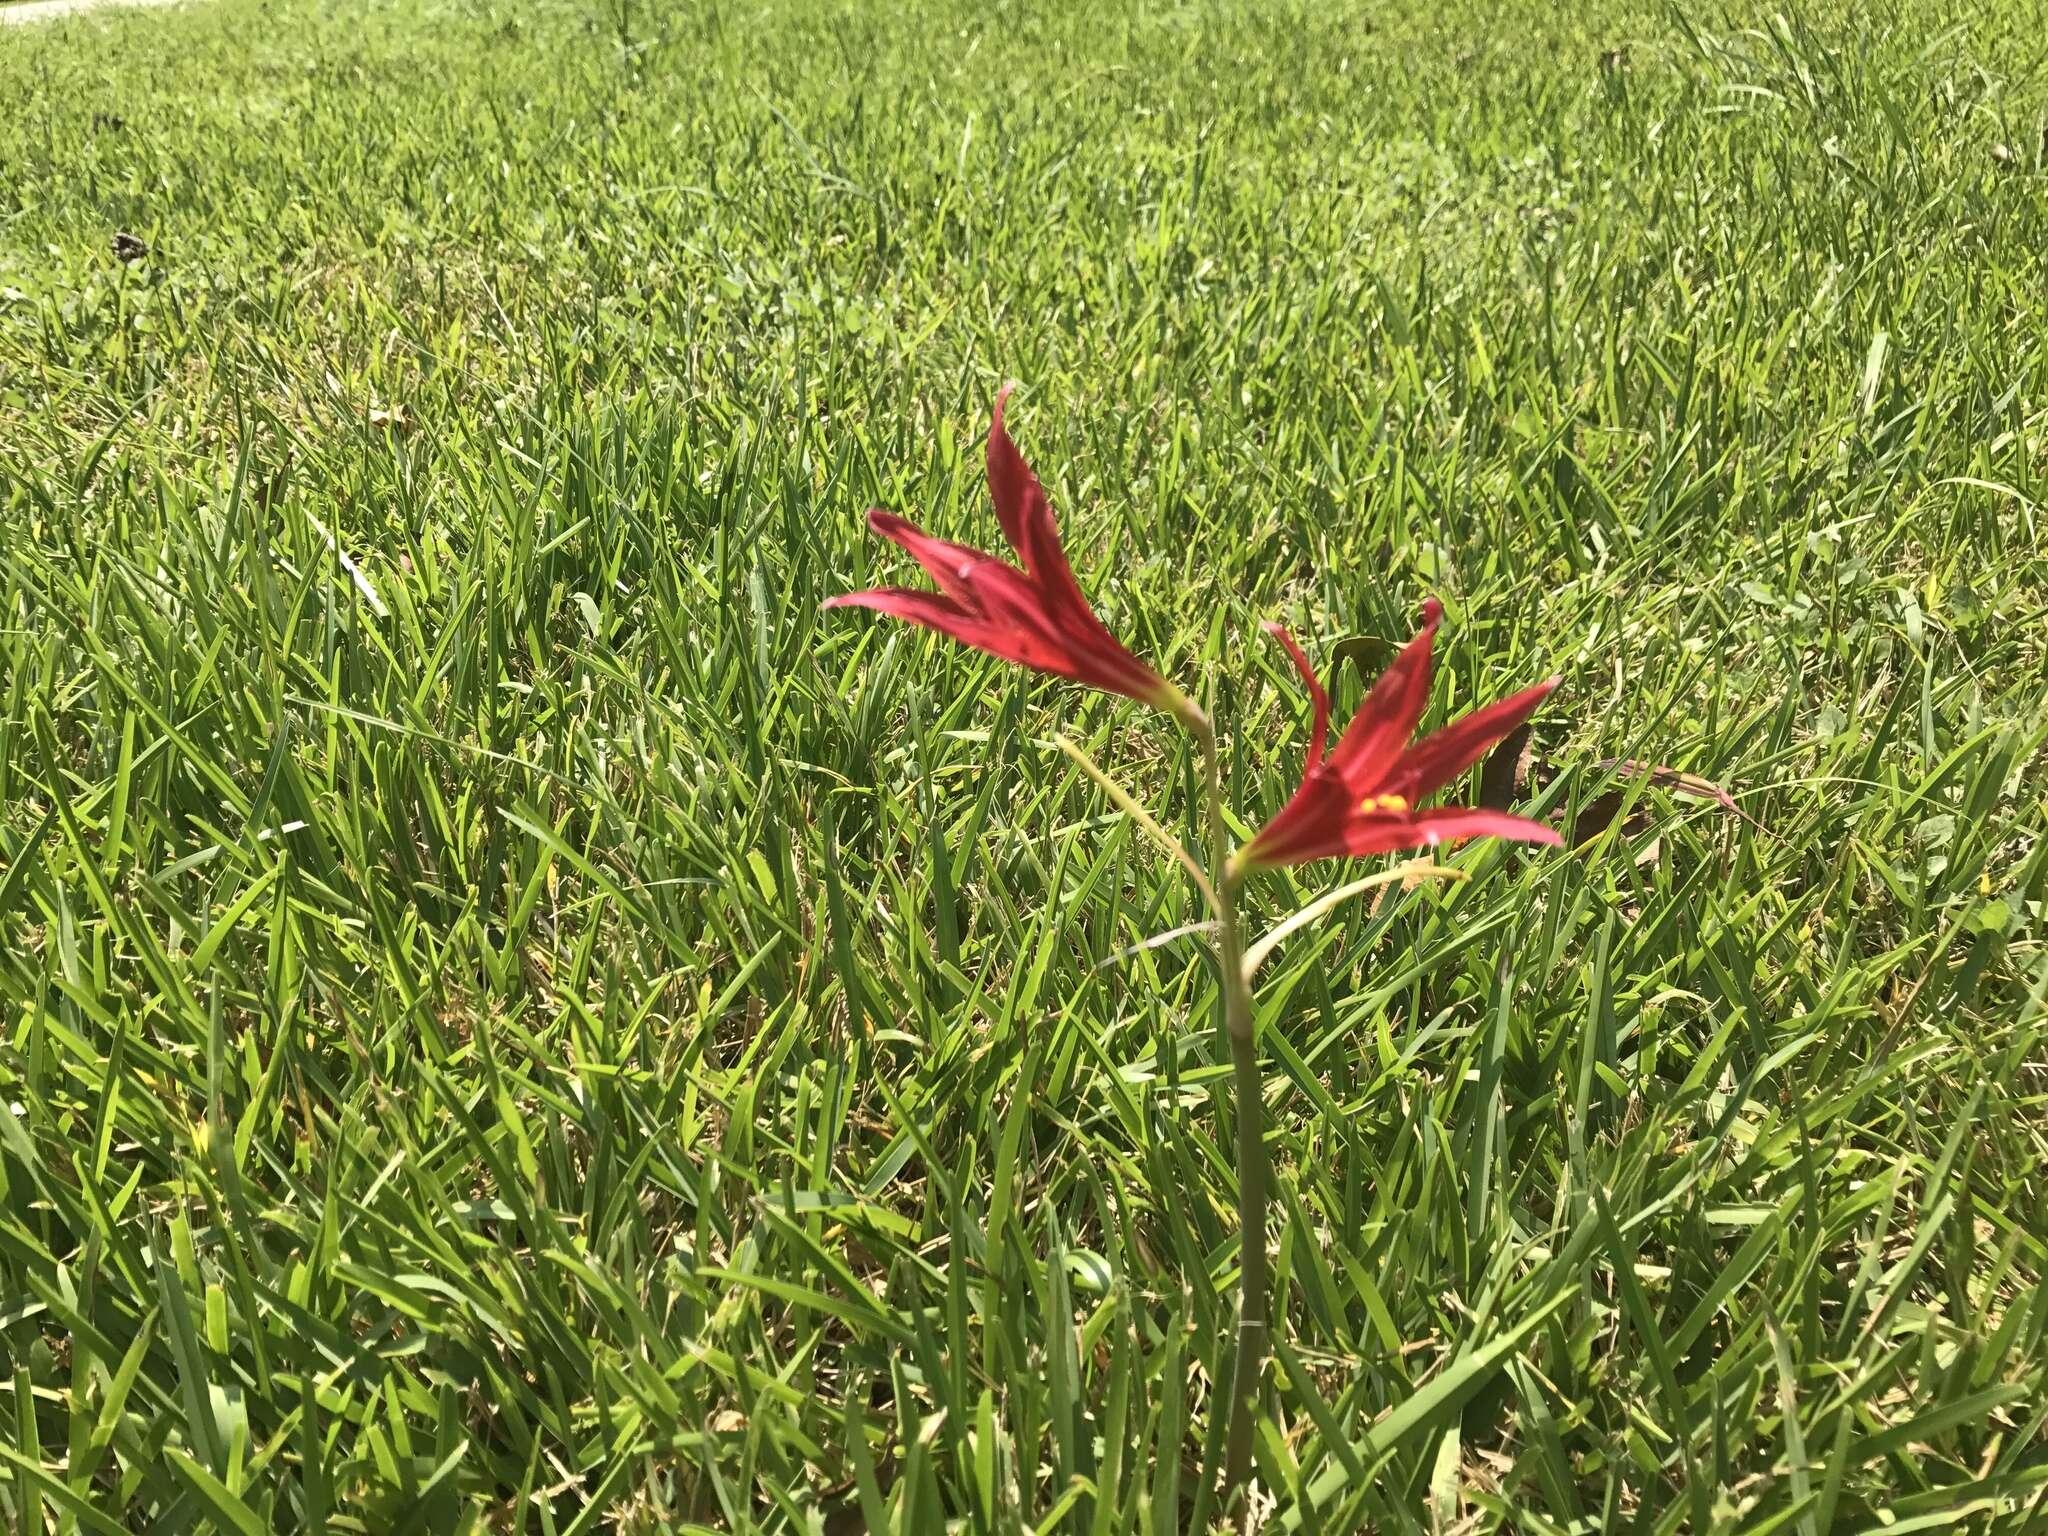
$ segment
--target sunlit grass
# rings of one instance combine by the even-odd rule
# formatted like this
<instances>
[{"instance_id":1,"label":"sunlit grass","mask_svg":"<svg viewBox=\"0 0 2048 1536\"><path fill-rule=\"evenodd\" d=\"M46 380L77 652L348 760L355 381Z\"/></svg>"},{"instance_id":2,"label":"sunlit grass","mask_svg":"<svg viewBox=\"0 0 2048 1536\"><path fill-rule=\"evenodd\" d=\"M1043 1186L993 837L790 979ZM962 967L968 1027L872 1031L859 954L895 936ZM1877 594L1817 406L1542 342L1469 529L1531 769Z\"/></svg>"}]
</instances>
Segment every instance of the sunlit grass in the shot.
<instances>
[{"instance_id":1,"label":"sunlit grass","mask_svg":"<svg viewBox=\"0 0 2048 1536\"><path fill-rule=\"evenodd\" d=\"M2042 10L1452 6L436 6L218 3L8 30L0 44L0 1427L0 1525L12 1530L1181 1531L1196 1523L1236 1275L1226 1051L1202 939L1190 880L1053 742L1068 735L1191 841L1187 747L1133 711L818 602L906 569L861 526L873 503L990 544L978 438L1001 380L1091 594L1146 661L1215 702L1241 824L1270 816L1298 776L1307 708L1262 619L1373 670L1431 592L1447 603L1433 721L1558 671L1520 808L1560 821L1618 789L1607 831L1570 853L1477 846L1448 859L1470 877L1366 894L1279 945L1261 976L1282 1345L1255 1462L1285 1530L2036 1530L2048 1514L2044 1019L2048 708ZM1275 874L1254 889L1256 929L1379 864ZM1661 762L1725 785L1760 824L1597 764Z\"/></svg>"}]
</instances>

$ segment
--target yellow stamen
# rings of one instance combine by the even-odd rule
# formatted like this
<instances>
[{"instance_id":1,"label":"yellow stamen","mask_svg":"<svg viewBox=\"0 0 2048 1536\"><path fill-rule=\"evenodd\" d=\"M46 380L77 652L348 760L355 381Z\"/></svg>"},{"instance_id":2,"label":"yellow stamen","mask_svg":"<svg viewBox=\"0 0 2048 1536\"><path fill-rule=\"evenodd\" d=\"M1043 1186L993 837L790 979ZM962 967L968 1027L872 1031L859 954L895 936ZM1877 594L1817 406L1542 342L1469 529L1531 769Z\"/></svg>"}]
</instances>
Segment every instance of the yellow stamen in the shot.
<instances>
[{"instance_id":1,"label":"yellow stamen","mask_svg":"<svg viewBox=\"0 0 2048 1536\"><path fill-rule=\"evenodd\" d=\"M1371 802L1374 808L1384 812L1395 813L1406 812L1410 807L1406 798L1400 794L1386 793L1375 796Z\"/></svg>"}]
</instances>

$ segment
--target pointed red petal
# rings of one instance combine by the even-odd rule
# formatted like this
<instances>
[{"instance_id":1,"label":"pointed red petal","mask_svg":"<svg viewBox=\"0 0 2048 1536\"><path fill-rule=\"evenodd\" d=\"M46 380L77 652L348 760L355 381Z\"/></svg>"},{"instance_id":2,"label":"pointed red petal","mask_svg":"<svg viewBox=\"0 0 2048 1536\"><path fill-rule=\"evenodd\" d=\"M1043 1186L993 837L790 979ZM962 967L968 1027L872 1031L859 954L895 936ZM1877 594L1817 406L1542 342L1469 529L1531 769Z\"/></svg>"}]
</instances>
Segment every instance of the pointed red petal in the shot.
<instances>
[{"instance_id":1,"label":"pointed red petal","mask_svg":"<svg viewBox=\"0 0 2048 1536\"><path fill-rule=\"evenodd\" d=\"M870 530L907 551L948 596L969 607L980 607L973 590L976 570L988 564L1007 564L980 550L929 535L904 518L876 507L866 515Z\"/></svg>"},{"instance_id":2,"label":"pointed red petal","mask_svg":"<svg viewBox=\"0 0 2048 1536\"><path fill-rule=\"evenodd\" d=\"M1285 626L1274 621L1264 625L1265 630L1283 645L1309 692L1313 711L1311 738L1304 764L1303 779L1304 784L1309 774L1323 759L1330 715L1329 699L1305 653Z\"/></svg>"},{"instance_id":3,"label":"pointed red petal","mask_svg":"<svg viewBox=\"0 0 2048 1536\"><path fill-rule=\"evenodd\" d=\"M1004 408L1011 386L1006 385L998 394L987 446L987 480L1000 524L1024 568L1043 589L1052 607L1075 610L1093 619L1092 609L1077 583L1063 549L1049 503L1036 476L1007 433L1003 423Z\"/></svg>"},{"instance_id":4,"label":"pointed red petal","mask_svg":"<svg viewBox=\"0 0 2048 1536\"><path fill-rule=\"evenodd\" d=\"M1041 625L1072 657L1071 675L1094 686L1169 709L1178 694L1126 649L1098 618L1072 572L1041 484L1007 433L1003 420L1009 385L998 394L987 446L987 478L998 518L1034 590L1033 623Z\"/></svg>"},{"instance_id":5,"label":"pointed red petal","mask_svg":"<svg viewBox=\"0 0 2048 1536\"><path fill-rule=\"evenodd\" d=\"M1540 821L1481 808L1446 807L1422 811L1413 817L1424 837L1424 846L1433 847L1445 842L1455 842L1480 837L1490 837L1554 847L1562 845L1562 837L1558 830Z\"/></svg>"},{"instance_id":6,"label":"pointed red petal","mask_svg":"<svg viewBox=\"0 0 2048 1536\"><path fill-rule=\"evenodd\" d=\"M1035 654L1064 656L1060 674L1094 681L1086 658L1106 642L1135 668L1138 664L1104 634L1097 636L1084 630L1077 638L1059 615L1050 611L1036 583L1024 572L997 557L975 549L928 535L905 519L881 509L873 509L868 518L871 530L908 551L953 602L968 614L1001 630L1015 630L1037 649ZM1115 692L1128 689L1110 684Z\"/></svg>"},{"instance_id":7,"label":"pointed red petal","mask_svg":"<svg viewBox=\"0 0 2048 1536\"><path fill-rule=\"evenodd\" d=\"M1004 424L1005 405L1014 386L1006 383L997 393L986 451L986 477L1001 529L1020 557L1025 557L1025 524L1038 518L1050 521L1050 507L1035 476L1007 434Z\"/></svg>"},{"instance_id":8,"label":"pointed red petal","mask_svg":"<svg viewBox=\"0 0 2048 1536\"><path fill-rule=\"evenodd\" d=\"M1076 631L1072 623L1048 604L1038 584L1025 572L992 554L926 534L909 521L881 509L873 509L868 518L871 530L909 552L947 595L967 610L1000 625L1011 625L1032 632L1052 648L1089 650L1098 640L1116 646L1097 622Z\"/></svg>"},{"instance_id":9,"label":"pointed red petal","mask_svg":"<svg viewBox=\"0 0 2048 1536\"><path fill-rule=\"evenodd\" d=\"M1484 836L1555 846L1563 840L1557 831L1543 823L1505 813L1475 808L1443 808L1400 814L1362 812L1338 830L1336 854L1356 856L1437 846Z\"/></svg>"},{"instance_id":10,"label":"pointed red petal","mask_svg":"<svg viewBox=\"0 0 2048 1536\"><path fill-rule=\"evenodd\" d=\"M1297 791L1263 828L1240 850L1239 859L1248 867L1273 867L1298 861L1297 848L1313 846L1328 837L1329 832L1357 810L1360 798L1350 793L1327 758L1308 771ZM1320 857L1325 855L1310 853L1305 857Z\"/></svg>"},{"instance_id":11,"label":"pointed red petal","mask_svg":"<svg viewBox=\"0 0 2048 1536\"><path fill-rule=\"evenodd\" d=\"M1562 844L1559 832L1543 823L1505 813L1475 808L1445 808L1395 814L1361 809L1346 817L1330 820L1286 846L1260 846L1264 838L1247 847L1241 857L1248 868L1299 864L1327 858L1364 856L1422 848L1484 836L1554 846Z\"/></svg>"},{"instance_id":12,"label":"pointed red petal","mask_svg":"<svg viewBox=\"0 0 2048 1536\"><path fill-rule=\"evenodd\" d=\"M881 611L944 634L992 655L1170 710L1189 708L1179 693L1124 648L1094 614L1068 566L1042 489L1004 430L999 395L988 447L989 486L1006 536L1019 554L1021 568L989 553L929 535L904 518L877 508L868 513L871 530L908 551L940 587L940 593L885 588L829 599L825 607L860 606Z\"/></svg>"},{"instance_id":13,"label":"pointed red petal","mask_svg":"<svg viewBox=\"0 0 2048 1536\"><path fill-rule=\"evenodd\" d=\"M945 635L972 648L1025 667L1083 681L1092 681L1077 668L1074 659L1036 634L1011 624L992 621L939 593L885 588L843 594L824 601L823 608L858 607L874 610Z\"/></svg>"},{"instance_id":14,"label":"pointed red petal","mask_svg":"<svg viewBox=\"0 0 2048 1536\"><path fill-rule=\"evenodd\" d=\"M1441 620L1442 605L1433 597L1424 604L1422 628L1370 690L1327 760L1356 799L1379 792L1386 774L1415 730L1427 705L1434 635Z\"/></svg>"},{"instance_id":15,"label":"pointed red petal","mask_svg":"<svg viewBox=\"0 0 2048 1536\"><path fill-rule=\"evenodd\" d=\"M1409 747L1385 775L1385 790L1415 801L1428 797L1465 771L1494 744L1529 718L1560 680L1554 676L1540 684L1471 713Z\"/></svg>"}]
</instances>

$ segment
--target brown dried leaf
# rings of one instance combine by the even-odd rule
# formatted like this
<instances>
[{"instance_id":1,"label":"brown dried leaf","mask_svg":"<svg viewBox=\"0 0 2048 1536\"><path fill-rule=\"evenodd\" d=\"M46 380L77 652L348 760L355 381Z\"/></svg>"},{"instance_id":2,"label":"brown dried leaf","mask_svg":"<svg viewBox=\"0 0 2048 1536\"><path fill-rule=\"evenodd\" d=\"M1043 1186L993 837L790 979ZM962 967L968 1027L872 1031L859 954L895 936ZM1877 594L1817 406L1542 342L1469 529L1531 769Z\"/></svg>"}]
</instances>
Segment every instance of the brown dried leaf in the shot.
<instances>
[{"instance_id":1,"label":"brown dried leaf","mask_svg":"<svg viewBox=\"0 0 2048 1536\"><path fill-rule=\"evenodd\" d=\"M1483 762L1478 803L1480 807L1506 813L1516 801L1525 797L1533 764L1533 743L1530 724L1524 723L1498 742Z\"/></svg>"},{"instance_id":2,"label":"brown dried leaf","mask_svg":"<svg viewBox=\"0 0 2048 1536\"><path fill-rule=\"evenodd\" d=\"M1362 683L1369 687L1384 667L1399 652L1399 646L1383 637L1360 635L1348 637L1338 642L1332 650L1330 672L1332 680L1347 660L1356 668Z\"/></svg>"},{"instance_id":3,"label":"brown dried leaf","mask_svg":"<svg viewBox=\"0 0 2048 1536\"><path fill-rule=\"evenodd\" d=\"M1759 830L1767 830L1743 809L1728 790L1704 777L1661 765L1650 765L1637 760L1609 759L1594 765L1599 771L1610 771L1623 778L1645 777L1656 787L1709 800Z\"/></svg>"},{"instance_id":4,"label":"brown dried leaf","mask_svg":"<svg viewBox=\"0 0 2048 1536\"><path fill-rule=\"evenodd\" d=\"M1526 724L1502 739L1482 764L1478 804L1483 808L1505 812L1554 781L1563 768L1534 755L1531 727ZM1769 832L1756 818L1745 812L1729 791L1713 781L1685 771L1632 759L1607 759L1593 764L1594 769L1623 779L1644 778L1659 789L1710 801L1758 830ZM1611 789L1584 803L1563 830L1567 846L1579 847L1600 835L1616 820L1627 797L1623 789ZM1633 837L1650 829L1654 819L1640 807L1623 823L1623 834ZM1659 845L1653 843L1644 858L1654 862Z\"/></svg>"}]
</instances>

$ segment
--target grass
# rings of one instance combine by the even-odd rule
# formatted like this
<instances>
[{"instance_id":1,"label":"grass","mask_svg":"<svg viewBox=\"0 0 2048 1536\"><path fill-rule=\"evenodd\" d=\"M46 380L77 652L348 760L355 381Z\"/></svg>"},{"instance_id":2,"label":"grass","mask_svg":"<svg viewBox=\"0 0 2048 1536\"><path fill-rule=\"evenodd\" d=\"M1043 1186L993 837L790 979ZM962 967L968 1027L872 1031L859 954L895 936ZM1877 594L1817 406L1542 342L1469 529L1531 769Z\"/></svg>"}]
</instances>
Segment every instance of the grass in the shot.
<instances>
[{"instance_id":1,"label":"grass","mask_svg":"<svg viewBox=\"0 0 2048 1536\"><path fill-rule=\"evenodd\" d=\"M1279 948L1259 992L1282 1338L1254 1453L1276 1531L2038 1532L2047 1522L2048 837L2048 271L2043 6L1421 5L535 5L220 3L13 31L0 51L0 1379L0 1524L17 1531L1181 1531L1199 1523L1234 1298L1228 1056L1205 952L1190 883L1050 740L1069 733L1194 845L1194 762L1141 713L818 602L904 566L861 532L871 502L987 543L978 441L998 382L1110 623L1185 686L1214 690L1236 816L1254 826L1290 789L1307 725L1297 683L1257 622L1284 616L1320 661L1404 637L1426 593L1448 604L1433 719L1559 670L1526 803L1558 820L1620 789L1628 811L1578 850L1459 852L1470 878L1350 903ZM1648 758L1725 784L1760 825L1597 764ZM1369 867L1319 866L1252 887L1255 929Z\"/></svg>"}]
</instances>

